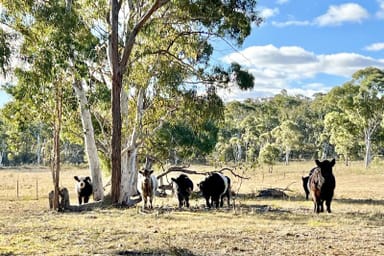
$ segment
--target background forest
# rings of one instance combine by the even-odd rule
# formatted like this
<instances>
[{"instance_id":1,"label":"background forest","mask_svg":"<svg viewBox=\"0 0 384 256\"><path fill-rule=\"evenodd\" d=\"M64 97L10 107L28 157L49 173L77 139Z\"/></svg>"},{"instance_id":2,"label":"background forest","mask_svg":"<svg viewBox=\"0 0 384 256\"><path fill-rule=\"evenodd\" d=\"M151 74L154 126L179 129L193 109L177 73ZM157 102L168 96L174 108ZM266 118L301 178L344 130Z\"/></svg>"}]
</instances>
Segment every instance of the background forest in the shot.
<instances>
[{"instance_id":1,"label":"background forest","mask_svg":"<svg viewBox=\"0 0 384 256\"><path fill-rule=\"evenodd\" d=\"M345 161L367 159L367 165L375 157L380 157L383 152L383 124L384 104L382 96L384 74L380 69L367 68L356 73L349 83L333 88L328 94L316 94L311 98L300 95L291 96L285 90L271 98L249 99L243 102L236 101L224 103L218 97L209 94L194 96L196 92L192 90L186 91L184 101L160 129L151 136L141 151L148 151L159 160L173 164L189 163L193 162L217 164L225 162L272 165L277 162L285 161L288 165L290 160L304 160L337 157ZM20 98L19 87L10 87L8 91L14 98L1 109L1 165L49 164L52 133L52 128L34 109L26 108L25 97ZM63 162L73 164L81 164L86 162L81 123L74 98L69 97L67 102L68 110L65 121L61 152ZM93 121L101 152L106 133L111 128L103 126L102 110L99 104L96 109L95 103L102 100L109 101L109 92L98 90L89 93L92 98ZM108 172L108 164L102 168Z\"/></svg>"}]
</instances>

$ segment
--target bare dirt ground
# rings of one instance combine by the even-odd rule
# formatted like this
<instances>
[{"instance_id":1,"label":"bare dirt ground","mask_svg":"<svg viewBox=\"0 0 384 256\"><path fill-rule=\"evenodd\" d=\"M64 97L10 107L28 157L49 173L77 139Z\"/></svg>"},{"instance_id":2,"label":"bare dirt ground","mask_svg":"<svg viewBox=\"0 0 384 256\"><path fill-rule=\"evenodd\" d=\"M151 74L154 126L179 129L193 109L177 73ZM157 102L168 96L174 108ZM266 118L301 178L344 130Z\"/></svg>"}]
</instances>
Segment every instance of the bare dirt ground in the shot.
<instances>
[{"instance_id":1,"label":"bare dirt ground","mask_svg":"<svg viewBox=\"0 0 384 256\"><path fill-rule=\"evenodd\" d=\"M242 181L232 176L234 191L237 195L229 208L210 210L204 208L204 200L200 197L192 198L191 209L177 209L176 197L156 198L154 211L142 211L141 205L131 208L118 208L106 206L92 211L57 213L49 210L47 196L52 187L50 169L40 168L0 169L0 255L368 255L384 255L384 171L378 166L364 171L359 163L354 163L347 168L338 163L334 171L337 183L331 215L327 213L313 214L313 202L305 200L300 178L307 173L314 163L293 163L288 166L276 166L272 173L260 168L236 169L237 172L252 179ZM77 204L74 188L73 176L89 173L86 169L67 168L61 172L62 184L70 190L71 204ZM287 188L288 198L257 198L258 191L265 188ZM213 170L213 167L195 166L200 170ZM204 176L192 176L195 184Z\"/></svg>"}]
</instances>

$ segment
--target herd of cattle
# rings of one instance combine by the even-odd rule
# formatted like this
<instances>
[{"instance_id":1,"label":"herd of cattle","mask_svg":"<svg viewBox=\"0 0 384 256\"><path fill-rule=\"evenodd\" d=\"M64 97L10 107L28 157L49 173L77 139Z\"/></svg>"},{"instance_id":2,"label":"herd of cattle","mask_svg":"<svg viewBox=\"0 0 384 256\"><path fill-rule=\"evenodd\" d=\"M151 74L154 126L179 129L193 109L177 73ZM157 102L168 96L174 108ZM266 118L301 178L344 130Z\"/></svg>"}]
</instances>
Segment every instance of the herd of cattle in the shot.
<instances>
[{"instance_id":1,"label":"herd of cattle","mask_svg":"<svg viewBox=\"0 0 384 256\"><path fill-rule=\"evenodd\" d=\"M318 213L324 211L323 203L325 202L328 212L331 213L331 204L336 184L332 169L335 164L335 159L330 161L326 160L323 161L315 160L316 166L310 171L308 176L302 177L303 187L306 194L306 200L311 195L314 205L314 212ZM224 203L224 198L226 198L229 208L231 196L231 181L229 177L217 172L212 172L202 181L197 185L206 201L206 207L210 208L212 207L216 208L223 207ZM153 200L156 194L158 187L157 179L152 170L141 170L138 174L137 190L141 197L143 202L143 208L147 208L148 201L149 199L149 208L153 209ZM186 174L182 174L175 178L171 178L175 187L180 209L181 207L190 207L189 200L194 188L192 180ZM92 185L90 177L81 177L75 176L76 184L76 189L79 205L83 202L87 203L92 193Z\"/></svg>"}]
</instances>

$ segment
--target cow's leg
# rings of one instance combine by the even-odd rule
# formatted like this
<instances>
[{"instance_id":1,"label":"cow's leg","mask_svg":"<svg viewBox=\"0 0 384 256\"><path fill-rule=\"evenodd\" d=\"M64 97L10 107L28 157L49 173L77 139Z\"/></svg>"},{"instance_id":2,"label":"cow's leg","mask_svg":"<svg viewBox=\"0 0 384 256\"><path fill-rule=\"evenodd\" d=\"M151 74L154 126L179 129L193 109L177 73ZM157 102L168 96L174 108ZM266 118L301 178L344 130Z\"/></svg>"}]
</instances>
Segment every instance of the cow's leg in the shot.
<instances>
[{"instance_id":1,"label":"cow's leg","mask_svg":"<svg viewBox=\"0 0 384 256\"><path fill-rule=\"evenodd\" d=\"M220 201L220 207L223 207L224 201L224 195L222 195Z\"/></svg>"},{"instance_id":2,"label":"cow's leg","mask_svg":"<svg viewBox=\"0 0 384 256\"><path fill-rule=\"evenodd\" d=\"M178 194L179 208L182 208L183 204L183 198L181 194Z\"/></svg>"},{"instance_id":3,"label":"cow's leg","mask_svg":"<svg viewBox=\"0 0 384 256\"><path fill-rule=\"evenodd\" d=\"M326 205L328 214L329 213L331 213L331 200L326 200Z\"/></svg>"},{"instance_id":4,"label":"cow's leg","mask_svg":"<svg viewBox=\"0 0 384 256\"><path fill-rule=\"evenodd\" d=\"M211 208L211 205L209 200L210 198L209 197L205 197L206 201L206 206L209 208Z\"/></svg>"},{"instance_id":5,"label":"cow's leg","mask_svg":"<svg viewBox=\"0 0 384 256\"><path fill-rule=\"evenodd\" d=\"M145 195L143 198L143 203L144 201L143 207L144 209L147 208L147 198Z\"/></svg>"},{"instance_id":6,"label":"cow's leg","mask_svg":"<svg viewBox=\"0 0 384 256\"><path fill-rule=\"evenodd\" d=\"M153 209L153 203L152 205L153 201L153 196L151 195L149 199L149 204L150 202L149 208L152 209Z\"/></svg>"},{"instance_id":7,"label":"cow's leg","mask_svg":"<svg viewBox=\"0 0 384 256\"><path fill-rule=\"evenodd\" d=\"M188 209L190 206L189 201L189 197L185 197L185 205Z\"/></svg>"},{"instance_id":8,"label":"cow's leg","mask_svg":"<svg viewBox=\"0 0 384 256\"><path fill-rule=\"evenodd\" d=\"M215 208L219 208L219 204L220 196L214 196L216 197L212 197L213 204Z\"/></svg>"},{"instance_id":9,"label":"cow's leg","mask_svg":"<svg viewBox=\"0 0 384 256\"><path fill-rule=\"evenodd\" d=\"M80 196L78 196L78 201L80 206L82 203L82 197Z\"/></svg>"},{"instance_id":10,"label":"cow's leg","mask_svg":"<svg viewBox=\"0 0 384 256\"><path fill-rule=\"evenodd\" d=\"M320 212L324 212L324 200L321 199L320 204Z\"/></svg>"},{"instance_id":11,"label":"cow's leg","mask_svg":"<svg viewBox=\"0 0 384 256\"><path fill-rule=\"evenodd\" d=\"M89 196L85 196L84 199L84 203L88 203L89 199Z\"/></svg>"}]
</instances>

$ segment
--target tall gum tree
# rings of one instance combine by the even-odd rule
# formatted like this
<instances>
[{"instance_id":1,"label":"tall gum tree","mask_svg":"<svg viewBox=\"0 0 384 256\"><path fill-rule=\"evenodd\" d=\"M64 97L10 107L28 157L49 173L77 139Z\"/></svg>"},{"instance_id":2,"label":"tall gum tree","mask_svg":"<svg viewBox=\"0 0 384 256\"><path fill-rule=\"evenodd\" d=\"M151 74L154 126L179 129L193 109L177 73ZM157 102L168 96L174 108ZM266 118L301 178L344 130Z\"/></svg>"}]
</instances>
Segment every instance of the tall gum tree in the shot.
<instances>
[{"instance_id":1,"label":"tall gum tree","mask_svg":"<svg viewBox=\"0 0 384 256\"><path fill-rule=\"evenodd\" d=\"M122 122L120 101L124 75L132 73L132 55L139 36L154 22L163 20L168 21L168 17L178 17L178 22L172 27L172 23L158 23L162 26L166 25L178 30L179 36L174 40L192 35L213 35L234 38L240 44L250 32L250 25L252 21L260 21L256 15L255 7L256 1L233 1L229 3L206 1L175 1L159 0L142 3L131 1L116 1L112 0L108 17L108 51L110 63L112 87L112 152L111 157L112 165L112 201L124 204L129 193L128 189L133 186L125 186L135 179L126 176L134 176L134 170L122 172L121 159L122 148L121 143L121 135ZM167 49L158 49L158 53L173 56L173 62L179 62L183 51L188 52L188 41L174 56ZM138 98L136 109L140 109L140 93ZM129 154L135 153L136 147L130 150L126 149ZM196 73L193 67L191 73ZM127 15L123 19L123 12ZM135 143L131 139L131 146ZM194 32L191 28L197 28ZM188 64L184 61L182 65ZM170 43L169 47L174 46Z\"/></svg>"},{"instance_id":2,"label":"tall gum tree","mask_svg":"<svg viewBox=\"0 0 384 256\"><path fill-rule=\"evenodd\" d=\"M72 84L79 100L86 147L94 189L94 200L103 200L103 186L101 178L101 170L99 166L95 142L92 138L93 134L93 130L87 105L82 81L86 81L90 78L86 67L92 60L92 50L98 41L80 19L76 12L72 10L72 1L58 1L50 3L15 1L4 1L3 8L2 22L5 24L20 37L22 42L20 54L23 60L28 63L27 68L34 70L35 74L31 72L24 72L23 75L33 76L40 73L42 77L47 77L47 70L57 70L57 73L62 73L62 79L66 81L75 80ZM44 83L37 83L37 92L31 99L37 99L37 94L45 93ZM67 103L72 101L65 101L62 103L67 105L67 109L73 108ZM50 97L48 93L42 97ZM45 105L39 105L43 109Z\"/></svg>"}]
</instances>

